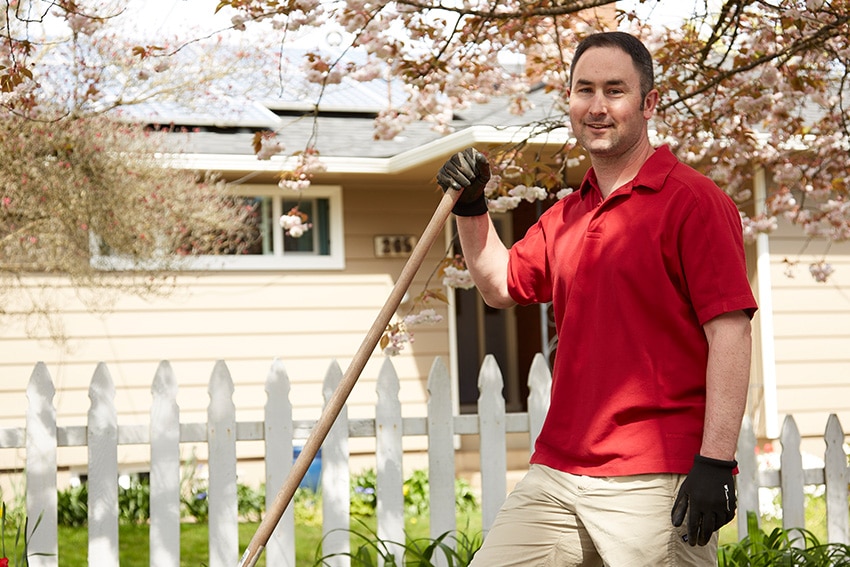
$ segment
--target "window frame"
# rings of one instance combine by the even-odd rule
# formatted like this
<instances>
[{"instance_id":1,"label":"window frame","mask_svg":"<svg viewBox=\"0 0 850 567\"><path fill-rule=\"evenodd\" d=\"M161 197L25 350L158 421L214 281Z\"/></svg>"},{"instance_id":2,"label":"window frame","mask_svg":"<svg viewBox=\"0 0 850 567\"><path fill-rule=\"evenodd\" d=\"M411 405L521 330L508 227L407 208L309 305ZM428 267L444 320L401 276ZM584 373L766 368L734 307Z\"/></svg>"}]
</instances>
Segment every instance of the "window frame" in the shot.
<instances>
[{"instance_id":1,"label":"window frame","mask_svg":"<svg viewBox=\"0 0 850 567\"><path fill-rule=\"evenodd\" d=\"M288 270L343 270L345 266L345 248L342 203L342 187L337 185L312 185L301 193L301 199L328 199L330 254L323 255L300 252L285 253L284 248L284 236L282 227L276 221L272 227L272 254L202 255L182 257L173 254L167 262L178 270L197 271L255 271ZM283 201L297 198L298 193L270 184L244 184L230 187L229 191L233 196L258 197L272 197L272 219L279 219L283 212ZM135 264L128 258L108 256L93 253L91 261L96 268L106 270L146 269ZM308 231L303 237L313 236ZM315 223L316 219L311 218L309 222Z\"/></svg>"}]
</instances>

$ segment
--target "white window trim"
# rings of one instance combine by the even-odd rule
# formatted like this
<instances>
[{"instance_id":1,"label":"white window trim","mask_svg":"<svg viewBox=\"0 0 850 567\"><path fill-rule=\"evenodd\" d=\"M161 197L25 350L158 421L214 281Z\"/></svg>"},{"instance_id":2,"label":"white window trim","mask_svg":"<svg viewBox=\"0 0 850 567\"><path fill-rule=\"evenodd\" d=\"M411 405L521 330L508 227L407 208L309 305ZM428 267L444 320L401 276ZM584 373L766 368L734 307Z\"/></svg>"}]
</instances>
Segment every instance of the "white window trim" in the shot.
<instances>
[{"instance_id":1,"label":"white window trim","mask_svg":"<svg viewBox=\"0 0 850 567\"><path fill-rule=\"evenodd\" d=\"M302 193L304 199L323 198L329 199L329 219L330 255L319 255L299 253L283 253L282 231L274 230L273 235L275 253L271 255L209 255L186 257L182 258L174 256L164 262L177 270L198 271L255 271L278 270L343 270L345 266L345 252L341 186L329 185L312 185ZM285 198L291 197L276 185L246 184L233 187L231 191L234 195L255 196L265 196ZM91 264L101 270L117 270L144 269L157 266L134 265L128 258L94 255ZM280 204L282 200L274 199L273 204L275 217L279 217L282 213Z\"/></svg>"}]
</instances>

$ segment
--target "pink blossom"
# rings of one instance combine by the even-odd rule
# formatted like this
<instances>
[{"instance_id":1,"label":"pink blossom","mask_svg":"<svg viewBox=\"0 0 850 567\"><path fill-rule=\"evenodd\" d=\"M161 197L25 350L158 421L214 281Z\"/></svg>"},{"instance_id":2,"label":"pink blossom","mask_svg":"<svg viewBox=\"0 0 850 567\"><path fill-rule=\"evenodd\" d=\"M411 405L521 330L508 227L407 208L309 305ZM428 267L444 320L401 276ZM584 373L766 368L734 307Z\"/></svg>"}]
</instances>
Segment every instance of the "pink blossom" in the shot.
<instances>
[{"instance_id":1,"label":"pink blossom","mask_svg":"<svg viewBox=\"0 0 850 567\"><path fill-rule=\"evenodd\" d=\"M822 283L826 282L828 278L834 271L834 269L831 264L820 261L821 262L814 263L810 265L809 270L815 281Z\"/></svg>"},{"instance_id":2,"label":"pink blossom","mask_svg":"<svg viewBox=\"0 0 850 567\"><path fill-rule=\"evenodd\" d=\"M260 141L260 150L256 153L258 160L268 160L273 156L283 152L285 148L283 144L273 136L263 136Z\"/></svg>"}]
</instances>

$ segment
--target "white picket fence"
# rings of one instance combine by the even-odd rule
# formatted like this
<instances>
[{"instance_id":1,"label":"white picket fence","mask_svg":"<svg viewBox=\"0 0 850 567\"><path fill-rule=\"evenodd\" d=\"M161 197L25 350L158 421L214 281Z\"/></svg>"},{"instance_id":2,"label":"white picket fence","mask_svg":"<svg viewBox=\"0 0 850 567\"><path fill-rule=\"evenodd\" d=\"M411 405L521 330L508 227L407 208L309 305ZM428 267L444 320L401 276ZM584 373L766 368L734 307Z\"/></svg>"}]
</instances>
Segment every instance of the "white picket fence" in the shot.
<instances>
[{"instance_id":1,"label":"white picket fence","mask_svg":"<svg viewBox=\"0 0 850 567\"><path fill-rule=\"evenodd\" d=\"M118 425L113 381L105 364L97 366L88 392L91 400L87 426L57 427L53 398L56 390L45 364L36 364L27 389L29 403L26 427L0 429L0 448L26 448L27 515L32 518L42 516L41 524L31 537L30 549L50 554L31 558L32 567L58 566L57 525L57 447L88 446L88 565L100 567L118 567L118 445L150 444L150 566L178 566L180 562L180 443L207 443L209 452L209 567L232 567L239 562L236 461L236 442L264 440L268 506L291 469L294 442L307 437L314 422L293 420L289 380L282 361L273 361L266 382L266 414L263 422L236 422L233 400L234 385L225 362L215 364L209 385L208 422L181 423L176 399L178 382L168 362L161 363L153 379L150 426ZM528 413L505 413L502 376L494 357L486 356L479 375L478 414L454 416L449 372L437 357L428 378L428 417L403 417L398 397L399 381L390 359L385 360L377 381L375 419L349 419L344 408L322 446L322 482L324 554L348 552L349 503L349 437L370 437L376 439L378 536L389 541L403 541L402 436L427 436L429 449L430 531L432 537L456 530L454 482L455 474L455 435L480 435L481 510L483 530L487 531L506 495L506 433L528 433L532 447L549 404L551 375L544 357L538 354L530 368ZM758 471L752 426L746 421L739 442L739 533L746 533L746 512L759 510L759 486L781 487L785 527L804 527L804 485L826 485L829 541L848 543L848 470L842 427L834 414L827 421L825 467L803 470L799 435L793 419L787 418L782 433L781 471ZM295 566L295 531L291 506L279 523L264 553L270 566ZM323 391L327 402L343 375L335 361L326 374ZM340 556L336 565L349 564Z\"/></svg>"}]
</instances>

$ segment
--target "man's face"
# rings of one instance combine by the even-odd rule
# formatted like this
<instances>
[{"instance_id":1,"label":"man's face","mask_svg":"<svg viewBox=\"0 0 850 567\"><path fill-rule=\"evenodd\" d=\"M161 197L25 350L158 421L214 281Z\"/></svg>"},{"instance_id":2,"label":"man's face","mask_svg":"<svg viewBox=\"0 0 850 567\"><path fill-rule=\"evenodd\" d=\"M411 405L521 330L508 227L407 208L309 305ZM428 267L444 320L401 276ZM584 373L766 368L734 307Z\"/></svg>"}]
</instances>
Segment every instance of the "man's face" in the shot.
<instances>
[{"instance_id":1,"label":"man's face","mask_svg":"<svg viewBox=\"0 0 850 567\"><path fill-rule=\"evenodd\" d=\"M584 52L572 70L572 86L569 92L570 120L573 131L578 141L593 157L616 158L628 152L645 136L647 122L652 115L657 101L657 91L650 91L645 100L641 95L639 74L628 54L615 47L593 47Z\"/></svg>"}]
</instances>

